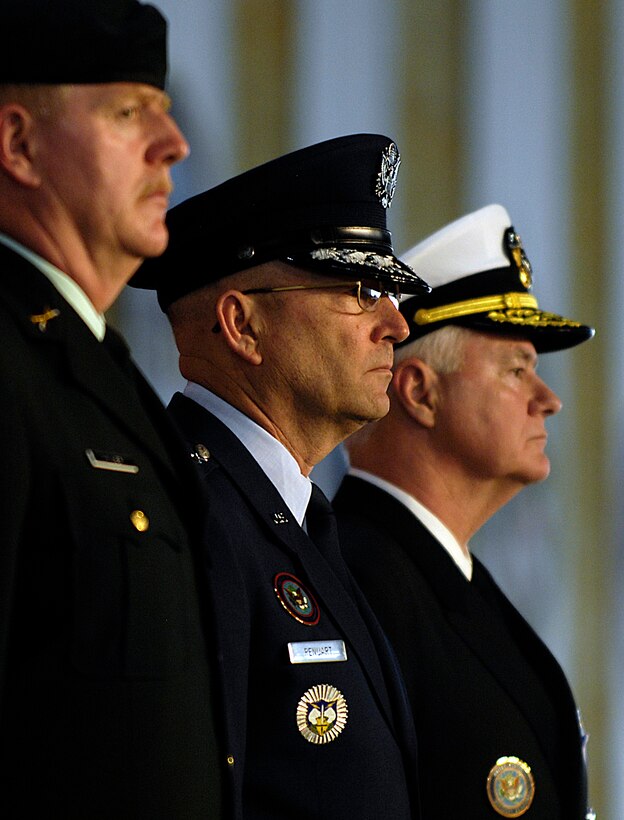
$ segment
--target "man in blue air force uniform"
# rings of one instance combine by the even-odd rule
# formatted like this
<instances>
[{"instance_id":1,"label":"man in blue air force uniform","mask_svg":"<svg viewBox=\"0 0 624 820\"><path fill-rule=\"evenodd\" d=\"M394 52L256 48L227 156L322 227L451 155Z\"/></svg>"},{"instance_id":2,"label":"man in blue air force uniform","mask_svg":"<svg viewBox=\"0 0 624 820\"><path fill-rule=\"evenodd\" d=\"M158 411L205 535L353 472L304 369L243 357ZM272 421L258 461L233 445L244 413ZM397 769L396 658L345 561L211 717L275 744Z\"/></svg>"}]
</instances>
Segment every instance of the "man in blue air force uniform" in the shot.
<instances>
[{"instance_id":1,"label":"man in blue air force uniform","mask_svg":"<svg viewBox=\"0 0 624 820\"><path fill-rule=\"evenodd\" d=\"M207 652L200 617L191 514L200 502L200 487L183 457L184 449L165 411L129 359L124 343L107 327L103 316L143 258L163 252L167 239L165 221L171 166L187 154L186 142L169 114L164 86L166 66L166 22L155 8L130 0L23 0L0 3L0 370L1 536L0 557L0 815L4 818L219 818L222 771L216 748Z\"/></svg>"},{"instance_id":2,"label":"man in blue air force uniform","mask_svg":"<svg viewBox=\"0 0 624 820\"><path fill-rule=\"evenodd\" d=\"M391 410L384 419L355 435L348 444L352 468L334 499L344 554L393 645L404 673L419 740L423 816L462 820L525 816L529 820L581 820L587 813L583 740L572 695L559 664L469 550L469 539L486 520L526 485L548 476L545 421L560 409L559 399L536 374L537 354L571 347L588 339L594 331L580 323L540 310L531 290L532 270L504 207L492 204L447 226L409 251L404 258L433 285L432 293L403 301L400 308L410 327L410 337L397 348L390 394Z\"/></svg>"},{"instance_id":3,"label":"man in blue air force uniform","mask_svg":"<svg viewBox=\"0 0 624 820\"><path fill-rule=\"evenodd\" d=\"M206 530L206 573L218 596L219 652L223 661L228 758L238 809L245 818L342 820L346 817L397 820L419 817L413 729L394 661L374 618L352 582L340 555L331 508L308 477L313 466L350 433L387 412L394 343L403 339L408 329L396 306L399 287L414 293L427 287L394 256L386 221L400 159L395 144L380 135L353 135L317 144L255 168L175 207L168 216L171 243L164 257L144 263L135 284L156 288L173 328L187 387L169 406L189 442L189 452L201 470L210 500Z\"/></svg>"}]
</instances>

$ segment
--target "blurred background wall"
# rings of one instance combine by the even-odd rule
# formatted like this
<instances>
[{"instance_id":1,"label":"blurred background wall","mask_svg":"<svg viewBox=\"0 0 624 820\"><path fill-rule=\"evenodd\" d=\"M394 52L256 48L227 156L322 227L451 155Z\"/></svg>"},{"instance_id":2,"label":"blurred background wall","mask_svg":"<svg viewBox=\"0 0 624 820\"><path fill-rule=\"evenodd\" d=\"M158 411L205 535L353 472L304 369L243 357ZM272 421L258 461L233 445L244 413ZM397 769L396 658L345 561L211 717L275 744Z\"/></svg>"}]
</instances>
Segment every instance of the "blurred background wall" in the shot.
<instances>
[{"instance_id":1,"label":"blurred background wall","mask_svg":"<svg viewBox=\"0 0 624 820\"><path fill-rule=\"evenodd\" d=\"M175 114L192 146L191 158L176 168L173 204L268 159L322 139L359 131L384 133L397 140L403 159L398 188L389 218L397 251L403 251L447 222L493 201L506 206L534 267L535 293L544 309L566 314L597 327L596 339L578 349L544 356L539 371L563 399L564 411L549 423L552 474L546 483L525 490L487 524L472 544L504 589L557 655L569 676L591 738L588 748L591 798L601 820L624 818L624 634L621 484L624 438L620 423L624 403L622 234L624 223L624 83L624 4L618 0L440 0L434 3L397 0L154 0L170 20L170 89ZM124 332L141 367L165 401L182 385L169 329L151 294L127 291L111 318ZM345 464L340 449L316 470L317 479L331 494ZM206 237L205 264L219 235Z\"/></svg>"}]
</instances>

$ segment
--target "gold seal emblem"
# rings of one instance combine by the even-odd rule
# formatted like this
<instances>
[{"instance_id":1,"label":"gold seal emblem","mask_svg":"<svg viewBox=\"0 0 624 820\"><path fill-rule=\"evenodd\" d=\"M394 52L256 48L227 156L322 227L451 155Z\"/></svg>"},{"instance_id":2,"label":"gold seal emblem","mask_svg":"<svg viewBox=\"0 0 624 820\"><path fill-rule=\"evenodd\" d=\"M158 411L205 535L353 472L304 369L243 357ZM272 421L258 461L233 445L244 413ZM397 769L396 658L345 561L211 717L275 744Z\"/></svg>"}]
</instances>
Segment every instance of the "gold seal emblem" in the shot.
<instances>
[{"instance_id":1,"label":"gold seal emblem","mask_svg":"<svg viewBox=\"0 0 624 820\"><path fill-rule=\"evenodd\" d=\"M297 707L297 725L301 734L308 742L316 744L328 744L337 738L343 730L346 724L348 715L348 708L345 698L339 690L330 684L318 684L307 690L300 700Z\"/></svg>"},{"instance_id":2,"label":"gold seal emblem","mask_svg":"<svg viewBox=\"0 0 624 820\"><path fill-rule=\"evenodd\" d=\"M504 817L514 818L523 815L531 806L535 791L535 784L531 769L529 765L515 756L499 758L488 774L487 783L487 793L490 803L496 812Z\"/></svg>"}]
</instances>

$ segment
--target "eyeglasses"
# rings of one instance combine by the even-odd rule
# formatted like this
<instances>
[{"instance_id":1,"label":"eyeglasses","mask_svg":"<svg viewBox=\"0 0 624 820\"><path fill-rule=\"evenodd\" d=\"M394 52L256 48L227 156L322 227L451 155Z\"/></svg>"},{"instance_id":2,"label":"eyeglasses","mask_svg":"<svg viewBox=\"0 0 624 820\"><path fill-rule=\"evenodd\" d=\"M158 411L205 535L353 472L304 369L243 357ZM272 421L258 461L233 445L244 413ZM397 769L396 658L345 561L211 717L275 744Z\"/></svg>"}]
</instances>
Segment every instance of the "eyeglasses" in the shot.
<instances>
[{"instance_id":1,"label":"eyeglasses","mask_svg":"<svg viewBox=\"0 0 624 820\"><path fill-rule=\"evenodd\" d=\"M357 302L362 311L370 312L375 310L384 296L390 300L394 307L398 309L400 300L400 292L397 285L391 286L392 290L378 282L376 288L367 285L360 281L347 281L325 285L297 285L248 289L241 292L245 294L263 294L304 290L350 288L352 295L356 296Z\"/></svg>"}]
</instances>

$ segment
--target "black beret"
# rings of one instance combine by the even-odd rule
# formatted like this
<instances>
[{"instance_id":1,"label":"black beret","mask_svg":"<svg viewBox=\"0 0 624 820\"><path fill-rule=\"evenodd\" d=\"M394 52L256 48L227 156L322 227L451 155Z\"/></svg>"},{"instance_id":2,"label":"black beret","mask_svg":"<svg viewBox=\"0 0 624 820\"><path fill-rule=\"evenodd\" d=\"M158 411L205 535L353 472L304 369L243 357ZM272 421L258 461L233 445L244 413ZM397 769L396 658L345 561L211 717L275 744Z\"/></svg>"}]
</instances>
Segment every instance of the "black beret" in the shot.
<instances>
[{"instance_id":1,"label":"black beret","mask_svg":"<svg viewBox=\"0 0 624 820\"><path fill-rule=\"evenodd\" d=\"M0 84L89 84L115 82L131 82L144 83L163 89L166 75L166 21L155 7L132 0L0 0Z\"/></svg>"},{"instance_id":2,"label":"black beret","mask_svg":"<svg viewBox=\"0 0 624 820\"><path fill-rule=\"evenodd\" d=\"M410 334L400 345L405 345L446 325L452 324L493 333L522 336L533 343L537 352L541 353L566 349L585 341L594 335L594 329L571 319L539 309L537 299L530 293L533 282L532 268L506 210L501 205L490 205L448 224L401 256L433 286L431 292L402 301L399 308L409 324Z\"/></svg>"},{"instance_id":3,"label":"black beret","mask_svg":"<svg viewBox=\"0 0 624 820\"><path fill-rule=\"evenodd\" d=\"M398 284L406 293L428 290L428 286L395 256L386 222L386 214L394 192L400 159L397 147L389 138L380 135L356 134L337 138L304 148L252 169L182 203L170 210L166 219L170 235L168 248L161 257L146 260L130 283L134 286L157 290L160 304L163 310L180 297L231 274L273 260L282 260L300 268L330 275L372 279Z\"/></svg>"}]
</instances>

